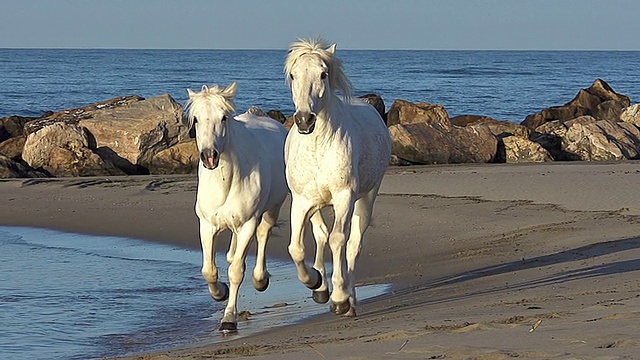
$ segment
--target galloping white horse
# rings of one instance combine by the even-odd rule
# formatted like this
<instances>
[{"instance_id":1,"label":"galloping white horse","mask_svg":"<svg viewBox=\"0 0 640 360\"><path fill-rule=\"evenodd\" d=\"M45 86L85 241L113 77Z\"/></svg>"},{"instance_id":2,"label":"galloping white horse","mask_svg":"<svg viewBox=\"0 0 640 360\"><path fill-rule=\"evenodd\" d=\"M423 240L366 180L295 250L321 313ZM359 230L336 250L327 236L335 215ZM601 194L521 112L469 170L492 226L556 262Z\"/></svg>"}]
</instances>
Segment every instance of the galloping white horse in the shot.
<instances>
[{"instance_id":1,"label":"galloping white horse","mask_svg":"<svg viewBox=\"0 0 640 360\"><path fill-rule=\"evenodd\" d=\"M389 164L391 153L391 142L389 132L380 115L371 105L351 96L352 84L343 71L342 63L335 55L336 44L329 47L322 40L300 40L290 46L284 70L291 88L296 110L294 115L295 123L288 134L285 149L285 157L287 181L292 193L290 254L296 265L299 279L309 288L314 290L312 298L317 302L324 303L330 300L324 264L324 249L328 240L333 259L331 304L330 311L348 316L356 316L356 298L354 272L356 260L360 251L362 238L369 224L375 199L384 174ZM303 241L304 225L310 219L316 243L316 255L313 269L304 263L305 251ZM329 235L319 210L331 204L334 210L334 225ZM342 93L344 100L337 96L337 90Z\"/></svg>"},{"instance_id":2,"label":"galloping white horse","mask_svg":"<svg viewBox=\"0 0 640 360\"><path fill-rule=\"evenodd\" d=\"M211 87L203 86L202 91L197 93L188 89L189 98L185 107L185 120L190 130L195 125L197 146L200 154L197 194L195 210L200 222L200 233L203 255L202 274L208 284L210 294L217 302L229 299L219 329L224 332L237 331L237 308L238 290L244 277L246 257L249 245L255 234L258 243L256 264L253 273L253 284L257 290L264 291L269 285L269 275L266 269L265 250L270 232L277 220L281 206L288 193L284 169L284 147L287 131L280 123L268 117L254 115L248 112L233 118L236 82L223 89L215 85ZM228 276L231 287L218 281L218 270L215 263L214 242L215 236L225 229L232 230L232 238L227 256L229 264Z\"/></svg>"}]
</instances>

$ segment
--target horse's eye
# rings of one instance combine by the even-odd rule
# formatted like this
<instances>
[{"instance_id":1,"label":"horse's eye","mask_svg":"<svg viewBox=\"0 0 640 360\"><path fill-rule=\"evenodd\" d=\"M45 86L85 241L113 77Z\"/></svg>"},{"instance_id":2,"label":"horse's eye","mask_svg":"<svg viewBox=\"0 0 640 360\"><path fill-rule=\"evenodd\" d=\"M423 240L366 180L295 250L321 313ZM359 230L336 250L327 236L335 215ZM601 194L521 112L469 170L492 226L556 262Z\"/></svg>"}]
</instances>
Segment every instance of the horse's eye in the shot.
<instances>
[{"instance_id":1,"label":"horse's eye","mask_svg":"<svg viewBox=\"0 0 640 360\"><path fill-rule=\"evenodd\" d=\"M221 120L223 122L225 122L227 119L227 115L224 115Z\"/></svg>"},{"instance_id":2,"label":"horse's eye","mask_svg":"<svg viewBox=\"0 0 640 360\"><path fill-rule=\"evenodd\" d=\"M321 79L326 79L328 74L327 72L322 72L321 75Z\"/></svg>"},{"instance_id":3,"label":"horse's eye","mask_svg":"<svg viewBox=\"0 0 640 360\"><path fill-rule=\"evenodd\" d=\"M294 78L293 74L290 74L289 76L291 81L295 80L294 79Z\"/></svg>"}]
</instances>

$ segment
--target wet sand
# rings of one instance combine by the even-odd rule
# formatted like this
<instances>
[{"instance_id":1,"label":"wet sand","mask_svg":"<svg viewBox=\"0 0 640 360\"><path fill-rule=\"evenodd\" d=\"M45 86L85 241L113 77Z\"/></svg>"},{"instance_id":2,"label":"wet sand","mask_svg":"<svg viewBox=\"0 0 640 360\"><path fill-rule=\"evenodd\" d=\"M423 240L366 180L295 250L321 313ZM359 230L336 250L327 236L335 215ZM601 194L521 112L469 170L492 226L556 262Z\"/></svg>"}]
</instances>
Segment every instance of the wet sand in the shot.
<instances>
[{"instance_id":1,"label":"wet sand","mask_svg":"<svg viewBox=\"0 0 640 360\"><path fill-rule=\"evenodd\" d=\"M393 283L392 293L360 303L358 318L349 319L326 313L300 324L271 329L258 334L206 346L141 355L138 359L192 359L217 358L288 359L512 359L613 359L632 358L640 353L640 200L640 162L617 163L562 163L515 165L500 164L397 167L390 169L385 177L358 264L357 277L361 284ZM196 185L195 176L150 176L136 177L0 180L0 225L36 226L82 233L131 237L198 248L197 220L193 211ZM270 243L269 256L287 259L289 203L283 207L280 225Z\"/></svg>"}]
</instances>

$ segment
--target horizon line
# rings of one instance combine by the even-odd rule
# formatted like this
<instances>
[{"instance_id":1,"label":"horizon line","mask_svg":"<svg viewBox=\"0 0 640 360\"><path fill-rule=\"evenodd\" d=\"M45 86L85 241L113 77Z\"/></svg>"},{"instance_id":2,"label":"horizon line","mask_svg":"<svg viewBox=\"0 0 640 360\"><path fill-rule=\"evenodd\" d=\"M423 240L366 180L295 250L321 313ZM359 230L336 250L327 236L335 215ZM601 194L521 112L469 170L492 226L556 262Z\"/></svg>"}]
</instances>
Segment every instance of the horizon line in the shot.
<instances>
[{"instance_id":1,"label":"horizon line","mask_svg":"<svg viewBox=\"0 0 640 360\"><path fill-rule=\"evenodd\" d=\"M35 46L17 47L7 46L9 47L0 46L0 50L173 50L184 50L182 51L190 50L194 51L205 50L238 51L287 51L289 48L209 48L169 47L164 48L144 47L137 48L135 47L39 47ZM502 49L480 48L472 49L450 48L434 48L430 49L412 48L390 48L386 49L378 48L341 48L340 51L513 51L515 52L520 51L553 52L557 51L574 52L636 52L640 51L640 49L559 49L561 48L545 49L534 48L526 49Z\"/></svg>"}]
</instances>

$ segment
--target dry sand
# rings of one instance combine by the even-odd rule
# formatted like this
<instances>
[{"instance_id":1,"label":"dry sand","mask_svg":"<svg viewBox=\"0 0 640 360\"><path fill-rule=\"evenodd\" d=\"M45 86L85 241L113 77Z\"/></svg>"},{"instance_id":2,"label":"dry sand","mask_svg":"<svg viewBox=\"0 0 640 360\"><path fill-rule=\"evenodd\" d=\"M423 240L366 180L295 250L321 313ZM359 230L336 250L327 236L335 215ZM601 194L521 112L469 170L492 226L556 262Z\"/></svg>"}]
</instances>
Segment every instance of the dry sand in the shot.
<instances>
[{"instance_id":1,"label":"dry sand","mask_svg":"<svg viewBox=\"0 0 640 360\"><path fill-rule=\"evenodd\" d=\"M357 277L361 283L393 283L392 293L361 303L357 319L343 318L328 313L305 322L202 347L132 357L142 359L209 359L213 358L296 359L631 359L640 357L640 162L620 163L565 163L514 165L503 164L411 167L391 168L386 175L358 265ZM193 212L196 185L195 176L152 176L144 177L10 180L0 181L0 225L38 226L75 232L133 237L199 248L196 217ZM270 245L269 255L287 258L288 203L281 213L282 223Z\"/></svg>"}]
</instances>

